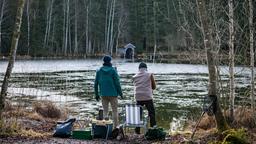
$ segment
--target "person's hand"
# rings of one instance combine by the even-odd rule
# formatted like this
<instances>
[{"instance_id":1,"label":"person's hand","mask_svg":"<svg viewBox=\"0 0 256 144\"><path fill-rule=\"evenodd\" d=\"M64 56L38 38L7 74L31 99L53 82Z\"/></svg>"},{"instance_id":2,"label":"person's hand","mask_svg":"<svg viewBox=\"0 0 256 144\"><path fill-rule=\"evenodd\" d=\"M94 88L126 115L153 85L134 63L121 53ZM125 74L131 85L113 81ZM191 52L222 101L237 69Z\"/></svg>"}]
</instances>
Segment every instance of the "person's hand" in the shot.
<instances>
[{"instance_id":1,"label":"person's hand","mask_svg":"<svg viewBox=\"0 0 256 144\"><path fill-rule=\"evenodd\" d=\"M120 95L121 99L124 99L122 92Z\"/></svg>"},{"instance_id":2,"label":"person's hand","mask_svg":"<svg viewBox=\"0 0 256 144\"><path fill-rule=\"evenodd\" d=\"M101 98L97 95L96 94L95 98L98 102L100 99Z\"/></svg>"}]
</instances>

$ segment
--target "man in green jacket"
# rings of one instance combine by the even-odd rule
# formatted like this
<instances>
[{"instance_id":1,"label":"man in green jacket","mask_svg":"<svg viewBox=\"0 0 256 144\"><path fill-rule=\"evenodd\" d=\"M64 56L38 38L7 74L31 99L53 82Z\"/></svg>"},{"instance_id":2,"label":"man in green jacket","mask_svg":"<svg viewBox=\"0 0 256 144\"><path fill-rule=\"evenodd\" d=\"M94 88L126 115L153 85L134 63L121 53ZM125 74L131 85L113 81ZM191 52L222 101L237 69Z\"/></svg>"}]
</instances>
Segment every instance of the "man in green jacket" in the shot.
<instances>
[{"instance_id":1,"label":"man in green jacket","mask_svg":"<svg viewBox=\"0 0 256 144\"><path fill-rule=\"evenodd\" d=\"M112 114L114 125L114 129L117 125L118 127L118 111L117 113L118 102L117 95L121 96L122 99L123 97L123 96L120 84L119 77L119 76L115 68L112 67L111 60L112 58L109 56L104 56L103 59L103 65L98 71L97 69L96 76L94 85L95 97L98 102L100 100L100 96L102 98L103 114L104 118L108 117L108 111L109 103L111 104L112 110ZM99 87L99 92L98 90Z\"/></svg>"}]
</instances>

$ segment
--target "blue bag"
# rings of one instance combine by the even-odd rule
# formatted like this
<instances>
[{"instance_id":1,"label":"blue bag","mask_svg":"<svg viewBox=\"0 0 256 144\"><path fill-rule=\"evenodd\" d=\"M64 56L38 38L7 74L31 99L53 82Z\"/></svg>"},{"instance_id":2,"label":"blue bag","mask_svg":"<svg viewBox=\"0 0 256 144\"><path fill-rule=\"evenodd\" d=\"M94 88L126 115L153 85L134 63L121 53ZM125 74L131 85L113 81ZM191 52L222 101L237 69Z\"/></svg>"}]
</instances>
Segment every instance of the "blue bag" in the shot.
<instances>
[{"instance_id":1,"label":"blue bag","mask_svg":"<svg viewBox=\"0 0 256 144\"><path fill-rule=\"evenodd\" d=\"M66 138L71 136L71 135L73 124L76 120L75 118L70 118L72 119L69 119L63 122L57 122L57 125L53 135L53 137L57 137Z\"/></svg>"}]
</instances>

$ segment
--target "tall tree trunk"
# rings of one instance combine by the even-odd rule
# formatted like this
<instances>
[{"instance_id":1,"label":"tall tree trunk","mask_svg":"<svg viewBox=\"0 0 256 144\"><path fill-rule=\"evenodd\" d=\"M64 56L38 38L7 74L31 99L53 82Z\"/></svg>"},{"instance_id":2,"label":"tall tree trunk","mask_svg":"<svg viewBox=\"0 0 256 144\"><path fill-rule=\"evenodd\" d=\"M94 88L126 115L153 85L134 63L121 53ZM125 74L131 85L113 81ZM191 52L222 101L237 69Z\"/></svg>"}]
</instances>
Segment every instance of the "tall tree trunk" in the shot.
<instances>
[{"instance_id":1,"label":"tall tree trunk","mask_svg":"<svg viewBox=\"0 0 256 144\"><path fill-rule=\"evenodd\" d=\"M65 24L66 22L65 33L65 46L64 44L65 48L64 46L65 52L66 57L68 54L68 40L69 34L68 36L69 32L69 11L70 5L69 7L70 0L67 0L66 7L66 11L67 9L66 14L66 20Z\"/></svg>"},{"instance_id":2,"label":"tall tree trunk","mask_svg":"<svg viewBox=\"0 0 256 144\"><path fill-rule=\"evenodd\" d=\"M86 6L86 55L89 54L89 3L87 3Z\"/></svg>"},{"instance_id":3,"label":"tall tree trunk","mask_svg":"<svg viewBox=\"0 0 256 144\"><path fill-rule=\"evenodd\" d=\"M144 27L145 31L144 29L145 33L145 36L144 34L145 40L145 48L147 54L148 52L147 40L148 38L148 30L149 32L148 27L148 20L149 22L148 18L149 20L148 15L148 0L145 0L145 14L146 14L145 18L146 16L145 21Z\"/></svg>"},{"instance_id":4,"label":"tall tree trunk","mask_svg":"<svg viewBox=\"0 0 256 144\"><path fill-rule=\"evenodd\" d=\"M113 0L110 0L110 7L107 17L108 17L107 32L107 43L106 41L107 46L106 47L107 51L105 51L109 53L110 51L110 36L111 24L112 16L111 18L112 14L113 4Z\"/></svg>"},{"instance_id":5,"label":"tall tree trunk","mask_svg":"<svg viewBox=\"0 0 256 144\"><path fill-rule=\"evenodd\" d=\"M166 0L167 16L167 18L170 19L170 7L169 0ZM170 51L171 47L169 43L167 45L167 52L170 53L171 49Z\"/></svg>"},{"instance_id":6,"label":"tall tree trunk","mask_svg":"<svg viewBox=\"0 0 256 144\"><path fill-rule=\"evenodd\" d=\"M229 69L230 87L229 105L230 115L230 120L233 121L234 119L234 101L235 97L234 80L234 15L233 4L233 0L228 0L229 10Z\"/></svg>"},{"instance_id":7,"label":"tall tree trunk","mask_svg":"<svg viewBox=\"0 0 256 144\"><path fill-rule=\"evenodd\" d=\"M70 14L70 7L71 3L69 1L68 6L69 4L68 9L68 41L69 51L69 55L72 54L72 45L71 32L71 27Z\"/></svg>"},{"instance_id":8,"label":"tall tree trunk","mask_svg":"<svg viewBox=\"0 0 256 144\"><path fill-rule=\"evenodd\" d=\"M66 46L65 48L66 39L65 41L66 37L65 39L66 33L66 6L67 8L66 4L67 6L66 1L68 0L63 0L63 26L62 31L63 29L62 45L62 52L65 56L66 54Z\"/></svg>"},{"instance_id":9,"label":"tall tree trunk","mask_svg":"<svg viewBox=\"0 0 256 144\"><path fill-rule=\"evenodd\" d=\"M24 7L25 0L19 0L18 3L16 19L15 25L13 33L11 45L10 52L9 61L7 69L5 75L2 85L0 99L0 120L2 117L2 112L4 108L5 104L5 100L7 93L9 79L11 75L14 64L15 61L17 48L20 35L20 30L22 22L23 9Z\"/></svg>"},{"instance_id":10,"label":"tall tree trunk","mask_svg":"<svg viewBox=\"0 0 256 144\"><path fill-rule=\"evenodd\" d=\"M52 32L51 37L52 35L51 39L52 43L51 41L50 51L55 55L53 56L57 56L57 50L58 50L55 38L55 30L56 24L55 15L53 18L53 25Z\"/></svg>"},{"instance_id":11,"label":"tall tree trunk","mask_svg":"<svg viewBox=\"0 0 256 144\"><path fill-rule=\"evenodd\" d=\"M50 7L47 8L46 17L46 26L45 31L44 42L43 47L45 50L46 46L46 40L48 36L47 37L48 33L49 27L48 29L49 25L49 19ZM51 3L49 1L51 0L48 0L48 3L46 4Z\"/></svg>"},{"instance_id":12,"label":"tall tree trunk","mask_svg":"<svg viewBox=\"0 0 256 144\"><path fill-rule=\"evenodd\" d=\"M118 54L118 47L119 39L121 32L121 26L122 18L122 14L119 18L117 30L116 44L115 51L115 56L119 55Z\"/></svg>"},{"instance_id":13,"label":"tall tree trunk","mask_svg":"<svg viewBox=\"0 0 256 144\"><path fill-rule=\"evenodd\" d=\"M30 53L30 11L29 13L30 9L30 0L27 0L26 12L27 16L27 55L31 54Z\"/></svg>"},{"instance_id":14,"label":"tall tree trunk","mask_svg":"<svg viewBox=\"0 0 256 144\"><path fill-rule=\"evenodd\" d=\"M109 17L108 19L109 11L110 0L107 0L106 12L105 19L105 47L103 52L106 52L108 48L108 23Z\"/></svg>"},{"instance_id":15,"label":"tall tree trunk","mask_svg":"<svg viewBox=\"0 0 256 144\"><path fill-rule=\"evenodd\" d=\"M49 39L50 35L52 19L52 9L54 1L55 0L50 0L49 3L49 7L47 9L47 15L46 28L45 33L44 44L44 48L48 48Z\"/></svg>"},{"instance_id":16,"label":"tall tree trunk","mask_svg":"<svg viewBox=\"0 0 256 144\"><path fill-rule=\"evenodd\" d=\"M255 97L254 92L255 88L254 83L254 56L255 58L254 51L254 35L253 18L253 5L252 0L248 0L249 4L249 22L250 38L250 56L251 60L250 64L251 70L251 95L250 93L251 97L251 107L253 111L253 112L255 116L255 102L254 95Z\"/></svg>"},{"instance_id":17,"label":"tall tree trunk","mask_svg":"<svg viewBox=\"0 0 256 144\"><path fill-rule=\"evenodd\" d=\"M153 59L153 63L155 63L156 50L157 46L156 33L156 8L157 4L155 1L153 4L154 19L154 46Z\"/></svg>"},{"instance_id":18,"label":"tall tree trunk","mask_svg":"<svg viewBox=\"0 0 256 144\"><path fill-rule=\"evenodd\" d=\"M2 41L2 25L4 12L5 6L5 0L3 0L2 3L1 8L0 21L0 53L1 55Z\"/></svg>"},{"instance_id":19,"label":"tall tree trunk","mask_svg":"<svg viewBox=\"0 0 256 144\"><path fill-rule=\"evenodd\" d=\"M211 96L217 96L217 74L215 64L215 62L212 50L212 32L211 28L209 24L209 20L207 14L205 6L205 0L198 0L197 3L199 10L199 14L201 22L201 29L203 34L204 46L206 50L207 60L209 75L209 82L208 95ZM228 129L228 126L224 116L223 117L223 113L222 113L219 101L219 97L217 97L217 102L216 106L215 119L217 124L217 128L219 132L221 132Z\"/></svg>"},{"instance_id":20,"label":"tall tree trunk","mask_svg":"<svg viewBox=\"0 0 256 144\"><path fill-rule=\"evenodd\" d=\"M75 36L74 40L75 38L74 43L75 46L74 51L74 52L75 57L78 53L78 41L77 36L78 38L77 33L77 28L78 30L77 23L77 16L78 18L77 13L77 0L75 0L75 17L74 24L75 22L74 27L75 27L74 30L74 38Z\"/></svg>"},{"instance_id":21,"label":"tall tree trunk","mask_svg":"<svg viewBox=\"0 0 256 144\"><path fill-rule=\"evenodd\" d=\"M113 0L113 4L111 14L112 12L111 17L111 22L110 37L110 45L109 43L110 47L109 45L110 50L110 54L111 56L113 52L114 38L114 34L113 30L114 26L115 10L115 6L116 0Z\"/></svg>"}]
</instances>

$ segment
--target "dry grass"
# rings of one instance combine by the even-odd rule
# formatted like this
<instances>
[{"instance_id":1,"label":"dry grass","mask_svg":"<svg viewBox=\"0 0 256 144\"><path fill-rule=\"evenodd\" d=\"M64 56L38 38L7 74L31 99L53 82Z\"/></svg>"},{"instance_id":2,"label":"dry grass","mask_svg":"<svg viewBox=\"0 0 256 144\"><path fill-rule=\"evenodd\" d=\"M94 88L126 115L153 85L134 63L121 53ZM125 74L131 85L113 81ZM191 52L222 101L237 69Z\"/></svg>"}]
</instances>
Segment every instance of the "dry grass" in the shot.
<instances>
[{"instance_id":1,"label":"dry grass","mask_svg":"<svg viewBox=\"0 0 256 144\"><path fill-rule=\"evenodd\" d=\"M29 113L22 108L18 106L13 106L11 103L7 102L6 101L5 106L2 116L6 118L13 118L22 117L28 114Z\"/></svg>"},{"instance_id":2,"label":"dry grass","mask_svg":"<svg viewBox=\"0 0 256 144\"><path fill-rule=\"evenodd\" d=\"M216 127L216 125L215 120L213 116L204 115L204 116L200 122L198 126L198 128L204 129L205 130L210 129Z\"/></svg>"},{"instance_id":3,"label":"dry grass","mask_svg":"<svg viewBox=\"0 0 256 144\"><path fill-rule=\"evenodd\" d=\"M9 103L7 103L3 113L3 118L0 122L0 137L8 137L12 136L19 137L28 137L32 138L43 137L51 135L54 127L55 127L57 119L61 117L61 116L65 117L66 116L65 109L63 115L60 110L60 109L56 107L53 103L46 101L42 101L44 102L38 102L33 105L34 110L28 110L18 106L13 106Z\"/></svg>"},{"instance_id":4,"label":"dry grass","mask_svg":"<svg viewBox=\"0 0 256 144\"><path fill-rule=\"evenodd\" d=\"M234 128L244 127L250 129L254 128L256 125L255 119L253 117L253 111L251 109L244 107L240 107L236 109L235 108L234 115L234 121L231 123L229 125ZM204 116L201 121L198 127L199 128L206 130L209 129L216 127L215 119L214 116L212 116L204 115ZM225 111L224 114L227 120L229 119L229 111Z\"/></svg>"},{"instance_id":5,"label":"dry grass","mask_svg":"<svg viewBox=\"0 0 256 144\"><path fill-rule=\"evenodd\" d=\"M20 129L20 127L18 123L17 124L17 119L11 118L5 119L7 118L3 118L0 122L0 135L3 136L13 135L17 135Z\"/></svg>"},{"instance_id":6,"label":"dry grass","mask_svg":"<svg viewBox=\"0 0 256 144\"><path fill-rule=\"evenodd\" d=\"M20 133L20 136L34 138L42 138L48 136L48 134L46 133L40 133L35 131L31 129L27 130L22 129Z\"/></svg>"},{"instance_id":7,"label":"dry grass","mask_svg":"<svg viewBox=\"0 0 256 144\"><path fill-rule=\"evenodd\" d=\"M40 102L36 102L33 104L33 108L35 111L36 112L46 118L61 118L62 114L61 111L56 105L49 101L38 101Z\"/></svg>"},{"instance_id":8,"label":"dry grass","mask_svg":"<svg viewBox=\"0 0 256 144\"><path fill-rule=\"evenodd\" d=\"M5 119L5 118L0 121L0 136L2 137L19 136L30 137L35 138L39 138L39 137L41 138L49 135L50 134L37 132L35 130L31 129L27 129L27 128L22 126L17 120L18 119Z\"/></svg>"},{"instance_id":9,"label":"dry grass","mask_svg":"<svg viewBox=\"0 0 256 144\"><path fill-rule=\"evenodd\" d=\"M40 121L44 119L43 116L35 112L31 112L33 113L28 113L28 115L26 116L28 119L33 120Z\"/></svg>"},{"instance_id":10,"label":"dry grass","mask_svg":"<svg viewBox=\"0 0 256 144\"><path fill-rule=\"evenodd\" d=\"M243 107L240 107L236 109L234 113L235 113L235 117L234 126L238 127L242 127L242 126L250 129L253 128L255 128L256 124L255 118L253 116L253 111L251 109L247 109Z\"/></svg>"},{"instance_id":11,"label":"dry grass","mask_svg":"<svg viewBox=\"0 0 256 144\"><path fill-rule=\"evenodd\" d=\"M14 109L14 108L10 101L6 100L5 103L4 111L10 111Z\"/></svg>"}]
</instances>

